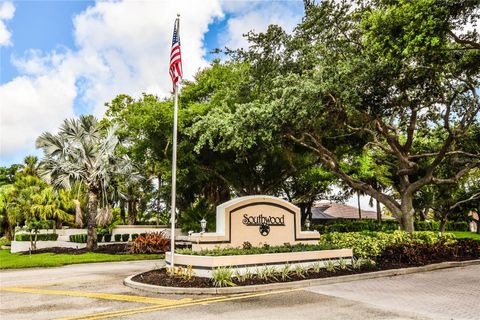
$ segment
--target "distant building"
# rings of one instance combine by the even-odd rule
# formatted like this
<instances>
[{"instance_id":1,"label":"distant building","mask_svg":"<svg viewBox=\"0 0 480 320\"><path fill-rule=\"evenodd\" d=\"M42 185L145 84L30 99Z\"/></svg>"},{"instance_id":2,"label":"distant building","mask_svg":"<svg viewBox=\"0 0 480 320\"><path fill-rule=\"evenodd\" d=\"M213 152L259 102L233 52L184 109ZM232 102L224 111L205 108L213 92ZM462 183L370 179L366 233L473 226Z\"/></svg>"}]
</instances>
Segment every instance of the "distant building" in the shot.
<instances>
[{"instance_id":1,"label":"distant building","mask_svg":"<svg viewBox=\"0 0 480 320\"><path fill-rule=\"evenodd\" d=\"M351 206L339 203L322 202L315 205L312 209L312 221L317 223L322 221L334 219L359 219L359 213L358 208ZM374 211L365 210L361 209L361 219L377 219L377 213ZM382 220L390 220L394 219L393 217L382 214Z\"/></svg>"}]
</instances>

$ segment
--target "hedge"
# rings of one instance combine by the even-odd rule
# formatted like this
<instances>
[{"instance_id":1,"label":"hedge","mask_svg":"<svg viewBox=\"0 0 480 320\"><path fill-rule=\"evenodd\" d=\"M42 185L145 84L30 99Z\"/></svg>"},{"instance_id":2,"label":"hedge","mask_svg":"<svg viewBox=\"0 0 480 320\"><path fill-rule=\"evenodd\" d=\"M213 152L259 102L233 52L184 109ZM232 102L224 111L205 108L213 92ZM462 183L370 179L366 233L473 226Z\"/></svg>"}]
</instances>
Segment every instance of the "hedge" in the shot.
<instances>
[{"instance_id":1,"label":"hedge","mask_svg":"<svg viewBox=\"0 0 480 320\"><path fill-rule=\"evenodd\" d=\"M180 254L194 255L211 256L245 255L277 253L302 252L307 251L328 250L340 248L339 246L335 246L323 244L296 244L292 245L287 243L282 246L273 246L265 245L261 247L257 247L245 246L244 242L244 248L231 248L215 249L196 251L192 251L192 249L175 249Z\"/></svg>"},{"instance_id":2,"label":"hedge","mask_svg":"<svg viewBox=\"0 0 480 320\"><path fill-rule=\"evenodd\" d=\"M379 223L377 220L336 220L334 221L315 225L314 229L318 231L322 234L332 232L349 232L372 231L380 231L384 232L389 231L394 231L399 229L399 224L397 220L385 220ZM440 222L436 221L414 221L414 227L416 231L439 231L440 226ZM467 222L463 221L459 222L447 221L445 228L446 231L469 231L469 226Z\"/></svg>"},{"instance_id":3,"label":"hedge","mask_svg":"<svg viewBox=\"0 0 480 320\"><path fill-rule=\"evenodd\" d=\"M37 234L37 241L56 241L58 238L58 234L52 233L48 233L50 234ZM30 241L30 234L18 234L15 236L15 240L18 241ZM31 234L33 241L35 239L35 235L33 233L32 236Z\"/></svg>"},{"instance_id":4,"label":"hedge","mask_svg":"<svg viewBox=\"0 0 480 320\"><path fill-rule=\"evenodd\" d=\"M438 232L426 231L416 231L412 235L406 232L397 230L393 232L373 232L369 231L345 233L334 232L321 235L319 244L327 246L348 248L352 248L355 255L359 257L373 259L380 254L388 246L401 243L416 243L429 244L436 243L440 241L451 242L455 241L455 236L451 234L444 234L443 238L439 238Z\"/></svg>"},{"instance_id":5,"label":"hedge","mask_svg":"<svg viewBox=\"0 0 480 320\"><path fill-rule=\"evenodd\" d=\"M374 220L334 220L336 221L328 222L325 224L318 224L314 226L315 230L319 231L321 234L331 232L348 232L371 231L391 231L398 230L399 226L398 221L394 220L386 220L379 223L378 221Z\"/></svg>"},{"instance_id":6,"label":"hedge","mask_svg":"<svg viewBox=\"0 0 480 320\"><path fill-rule=\"evenodd\" d=\"M87 241L87 234L74 234L76 235L71 235L69 236L70 242L81 243L86 243Z\"/></svg>"}]
</instances>

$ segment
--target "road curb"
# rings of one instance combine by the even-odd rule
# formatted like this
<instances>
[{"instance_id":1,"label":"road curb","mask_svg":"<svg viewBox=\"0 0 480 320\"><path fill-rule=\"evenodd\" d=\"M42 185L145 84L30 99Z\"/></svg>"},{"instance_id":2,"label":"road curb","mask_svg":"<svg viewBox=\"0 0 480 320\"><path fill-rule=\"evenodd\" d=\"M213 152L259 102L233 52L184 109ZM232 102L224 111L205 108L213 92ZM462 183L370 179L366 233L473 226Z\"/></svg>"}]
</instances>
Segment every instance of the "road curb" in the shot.
<instances>
[{"instance_id":1,"label":"road curb","mask_svg":"<svg viewBox=\"0 0 480 320\"><path fill-rule=\"evenodd\" d=\"M217 288L196 288L168 287L146 284L138 282L132 280L137 274L128 277L124 279L123 284L131 288L154 293L165 294L192 294L197 295L206 294L210 295L221 294L229 294L250 293L255 292L303 288L313 286L355 281L416 273L456 267L462 267L480 264L480 259L475 260L461 261L445 262L423 266L379 271L374 272L334 277L328 278L304 280L284 283L277 283L258 285Z\"/></svg>"}]
</instances>

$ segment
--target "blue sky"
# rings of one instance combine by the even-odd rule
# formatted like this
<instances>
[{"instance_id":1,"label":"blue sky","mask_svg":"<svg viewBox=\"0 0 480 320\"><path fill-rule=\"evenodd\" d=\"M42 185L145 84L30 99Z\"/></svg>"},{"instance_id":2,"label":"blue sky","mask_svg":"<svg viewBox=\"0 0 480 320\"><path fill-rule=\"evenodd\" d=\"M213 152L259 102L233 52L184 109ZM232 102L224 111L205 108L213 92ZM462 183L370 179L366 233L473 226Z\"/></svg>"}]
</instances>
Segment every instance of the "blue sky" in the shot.
<instances>
[{"instance_id":1,"label":"blue sky","mask_svg":"<svg viewBox=\"0 0 480 320\"><path fill-rule=\"evenodd\" d=\"M208 53L214 48L227 46L233 48L245 46L246 42L241 35L252 29L258 32L264 31L270 23L279 24L290 32L303 16L303 1L236 1L214 0L203 1L189 0L143 1L20 1L0 0L0 166L21 162L26 155L32 154L41 155L34 147L35 138L43 132L55 130L64 119L87 113L101 118L105 110L104 104L120 93L126 93L138 98L143 91L166 97L169 93L168 62L173 22L177 13L181 13L182 54L185 78L191 78L200 69L206 67L213 57Z\"/></svg>"}]
</instances>

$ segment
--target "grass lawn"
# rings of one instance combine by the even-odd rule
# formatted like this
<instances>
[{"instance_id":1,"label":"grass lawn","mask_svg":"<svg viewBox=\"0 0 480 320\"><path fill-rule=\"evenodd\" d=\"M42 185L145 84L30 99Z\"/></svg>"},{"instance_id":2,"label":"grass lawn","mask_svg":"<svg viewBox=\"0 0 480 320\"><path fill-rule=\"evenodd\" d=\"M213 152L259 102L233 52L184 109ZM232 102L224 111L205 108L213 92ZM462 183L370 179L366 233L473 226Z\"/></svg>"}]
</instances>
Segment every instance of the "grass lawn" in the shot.
<instances>
[{"instance_id":1,"label":"grass lawn","mask_svg":"<svg viewBox=\"0 0 480 320\"><path fill-rule=\"evenodd\" d=\"M464 238L472 239L480 241L480 234L479 234L472 232L453 231L452 231L448 233L450 233L454 234L458 239L466 239Z\"/></svg>"},{"instance_id":2,"label":"grass lawn","mask_svg":"<svg viewBox=\"0 0 480 320\"><path fill-rule=\"evenodd\" d=\"M21 268L44 267L53 267L71 264L86 263L101 262L124 261L138 260L159 259L164 259L164 254L151 254L147 255L139 254L131 254L117 255L101 253L87 253L75 255L46 253L29 255L24 255L17 253L13 254L8 251L10 250L0 250L0 269L14 269Z\"/></svg>"}]
</instances>

